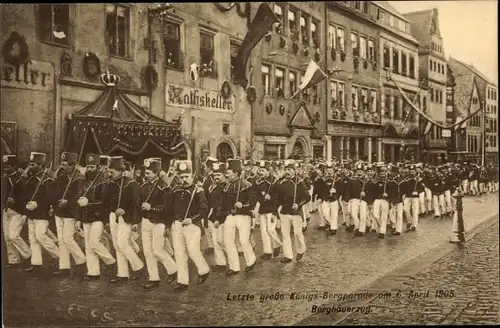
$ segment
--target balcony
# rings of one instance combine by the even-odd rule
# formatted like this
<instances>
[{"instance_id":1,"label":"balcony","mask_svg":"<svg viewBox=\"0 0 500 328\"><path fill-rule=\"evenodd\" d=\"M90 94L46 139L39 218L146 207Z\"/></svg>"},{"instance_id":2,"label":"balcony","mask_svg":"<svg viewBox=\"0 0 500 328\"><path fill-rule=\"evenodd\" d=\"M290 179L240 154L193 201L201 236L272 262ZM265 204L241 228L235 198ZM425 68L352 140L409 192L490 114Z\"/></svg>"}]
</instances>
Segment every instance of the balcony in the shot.
<instances>
[{"instance_id":1,"label":"balcony","mask_svg":"<svg viewBox=\"0 0 500 328\"><path fill-rule=\"evenodd\" d=\"M445 139L432 139L428 141L429 148L437 149L435 148L437 148L441 149L446 148L447 144L447 140Z\"/></svg>"}]
</instances>

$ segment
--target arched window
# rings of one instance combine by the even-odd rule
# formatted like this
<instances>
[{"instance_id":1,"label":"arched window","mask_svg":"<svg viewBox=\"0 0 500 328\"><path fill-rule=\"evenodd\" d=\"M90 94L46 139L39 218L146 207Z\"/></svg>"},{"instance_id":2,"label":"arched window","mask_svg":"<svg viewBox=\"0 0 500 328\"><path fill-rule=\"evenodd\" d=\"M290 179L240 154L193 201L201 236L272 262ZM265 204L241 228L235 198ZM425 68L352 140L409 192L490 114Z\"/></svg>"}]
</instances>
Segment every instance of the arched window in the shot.
<instances>
[{"instance_id":1,"label":"arched window","mask_svg":"<svg viewBox=\"0 0 500 328\"><path fill-rule=\"evenodd\" d=\"M225 162L230 158L234 158L234 154L230 145L226 142L221 142L217 147L217 159L221 162Z\"/></svg>"}]
</instances>

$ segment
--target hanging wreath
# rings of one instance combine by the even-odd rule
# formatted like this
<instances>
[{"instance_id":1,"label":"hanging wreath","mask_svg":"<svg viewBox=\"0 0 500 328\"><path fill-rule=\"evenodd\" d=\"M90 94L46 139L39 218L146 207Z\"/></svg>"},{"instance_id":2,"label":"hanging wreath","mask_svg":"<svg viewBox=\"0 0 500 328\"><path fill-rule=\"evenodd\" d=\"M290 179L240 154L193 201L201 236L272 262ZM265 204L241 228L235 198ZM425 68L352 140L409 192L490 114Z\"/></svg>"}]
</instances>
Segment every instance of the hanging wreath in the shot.
<instances>
[{"instance_id":1,"label":"hanging wreath","mask_svg":"<svg viewBox=\"0 0 500 328\"><path fill-rule=\"evenodd\" d=\"M340 111L336 110L334 111L333 112L333 119L338 119L339 113L339 112Z\"/></svg>"},{"instance_id":2,"label":"hanging wreath","mask_svg":"<svg viewBox=\"0 0 500 328\"><path fill-rule=\"evenodd\" d=\"M280 37L280 41L279 44L281 48L284 48L286 44L286 39L285 41L284 37Z\"/></svg>"},{"instance_id":3,"label":"hanging wreath","mask_svg":"<svg viewBox=\"0 0 500 328\"><path fill-rule=\"evenodd\" d=\"M370 114L367 112L365 112L364 117L364 121L367 122L370 120Z\"/></svg>"},{"instance_id":4,"label":"hanging wreath","mask_svg":"<svg viewBox=\"0 0 500 328\"><path fill-rule=\"evenodd\" d=\"M367 69L368 65L368 63L365 59L363 62L363 65L364 69Z\"/></svg>"},{"instance_id":5,"label":"hanging wreath","mask_svg":"<svg viewBox=\"0 0 500 328\"><path fill-rule=\"evenodd\" d=\"M320 60L320 54L319 53L315 53L315 59L318 63Z\"/></svg>"},{"instance_id":6,"label":"hanging wreath","mask_svg":"<svg viewBox=\"0 0 500 328\"><path fill-rule=\"evenodd\" d=\"M344 120L345 120L347 116L347 112L346 111L342 111L341 114L341 119Z\"/></svg>"},{"instance_id":7,"label":"hanging wreath","mask_svg":"<svg viewBox=\"0 0 500 328\"><path fill-rule=\"evenodd\" d=\"M256 100L256 88L253 86L249 86L251 87L248 87L246 92L247 94L247 101L250 103L254 103Z\"/></svg>"},{"instance_id":8,"label":"hanging wreath","mask_svg":"<svg viewBox=\"0 0 500 328\"><path fill-rule=\"evenodd\" d=\"M336 59L337 54L335 49L333 47L331 50L331 57L334 62Z\"/></svg>"},{"instance_id":9,"label":"hanging wreath","mask_svg":"<svg viewBox=\"0 0 500 328\"><path fill-rule=\"evenodd\" d=\"M144 74L143 72L144 80L144 87L149 91L156 89L158 82L158 74L152 65L149 65L144 68Z\"/></svg>"},{"instance_id":10,"label":"hanging wreath","mask_svg":"<svg viewBox=\"0 0 500 328\"><path fill-rule=\"evenodd\" d=\"M293 53L296 54L297 54L299 50L299 46L298 46L297 42L294 42L292 46Z\"/></svg>"},{"instance_id":11,"label":"hanging wreath","mask_svg":"<svg viewBox=\"0 0 500 328\"><path fill-rule=\"evenodd\" d=\"M372 67L373 71L376 71L377 69L377 62L376 61L372 63Z\"/></svg>"},{"instance_id":12,"label":"hanging wreath","mask_svg":"<svg viewBox=\"0 0 500 328\"><path fill-rule=\"evenodd\" d=\"M315 114L315 118L316 122L319 122L321 118L321 115L319 111L318 110Z\"/></svg>"},{"instance_id":13,"label":"hanging wreath","mask_svg":"<svg viewBox=\"0 0 500 328\"><path fill-rule=\"evenodd\" d=\"M279 107L279 111L280 115L284 116L285 112L285 107L282 103Z\"/></svg>"},{"instance_id":14,"label":"hanging wreath","mask_svg":"<svg viewBox=\"0 0 500 328\"><path fill-rule=\"evenodd\" d=\"M346 58L346 54L345 51L341 51L341 58L342 62L344 62Z\"/></svg>"},{"instance_id":15,"label":"hanging wreath","mask_svg":"<svg viewBox=\"0 0 500 328\"><path fill-rule=\"evenodd\" d=\"M100 61L96 54L92 52L88 52L84 54L83 70L85 75L89 78L94 78L99 74L101 70Z\"/></svg>"},{"instance_id":16,"label":"hanging wreath","mask_svg":"<svg viewBox=\"0 0 500 328\"><path fill-rule=\"evenodd\" d=\"M4 44L2 50L2 55L5 61L15 67L25 64L29 59L29 48L27 43L23 35L22 35L17 32L12 32L9 37ZM15 46L18 43L19 49L17 50Z\"/></svg>"},{"instance_id":17,"label":"hanging wreath","mask_svg":"<svg viewBox=\"0 0 500 328\"><path fill-rule=\"evenodd\" d=\"M226 100L231 96L232 92L231 86L227 80L225 81L224 81L221 87L220 93L224 100L225 98Z\"/></svg>"},{"instance_id":18,"label":"hanging wreath","mask_svg":"<svg viewBox=\"0 0 500 328\"><path fill-rule=\"evenodd\" d=\"M273 108L272 104L268 102L265 107L266 112L267 114L271 114L271 113L273 109Z\"/></svg>"},{"instance_id":19,"label":"hanging wreath","mask_svg":"<svg viewBox=\"0 0 500 328\"><path fill-rule=\"evenodd\" d=\"M354 67L357 68L358 68L359 64L359 59L358 57L354 57L354 62L353 60L354 64Z\"/></svg>"}]
</instances>

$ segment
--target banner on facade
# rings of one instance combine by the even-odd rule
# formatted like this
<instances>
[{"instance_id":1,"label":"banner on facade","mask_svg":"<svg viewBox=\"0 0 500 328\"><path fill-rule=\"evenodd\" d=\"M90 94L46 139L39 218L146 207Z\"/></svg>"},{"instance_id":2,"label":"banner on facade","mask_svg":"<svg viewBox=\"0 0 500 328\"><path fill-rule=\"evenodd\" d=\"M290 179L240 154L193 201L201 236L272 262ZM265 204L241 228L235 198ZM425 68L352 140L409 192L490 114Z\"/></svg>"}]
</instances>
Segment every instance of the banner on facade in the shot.
<instances>
[{"instance_id":1,"label":"banner on facade","mask_svg":"<svg viewBox=\"0 0 500 328\"><path fill-rule=\"evenodd\" d=\"M230 95L226 98L223 97L219 91L206 90L179 85L171 84L167 84L166 89L166 105L169 106L184 108L231 113L234 113L236 103L234 95Z\"/></svg>"},{"instance_id":2,"label":"banner on facade","mask_svg":"<svg viewBox=\"0 0 500 328\"><path fill-rule=\"evenodd\" d=\"M53 90L54 86L54 69L51 63L49 63L32 60L18 66L13 66L7 63L2 63L1 74L1 87L6 87L30 90L45 91L49 92Z\"/></svg>"}]
</instances>

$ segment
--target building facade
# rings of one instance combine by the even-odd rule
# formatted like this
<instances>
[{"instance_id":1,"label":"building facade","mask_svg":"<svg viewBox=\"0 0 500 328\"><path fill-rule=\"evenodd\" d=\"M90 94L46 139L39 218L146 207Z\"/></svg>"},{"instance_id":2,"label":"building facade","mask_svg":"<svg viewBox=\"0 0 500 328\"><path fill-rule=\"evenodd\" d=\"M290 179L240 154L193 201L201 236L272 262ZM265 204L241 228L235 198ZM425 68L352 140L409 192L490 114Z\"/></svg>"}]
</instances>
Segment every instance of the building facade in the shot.
<instances>
[{"instance_id":1,"label":"building facade","mask_svg":"<svg viewBox=\"0 0 500 328\"><path fill-rule=\"evenodd\" d=\"M273 26L270 32L253 51L255 55L250 64L251 75L249 84L255 87L257 95L256 100L252 107L254 139L253 152L255 156L270 159L282 159L292 157L307 159L325 157L325 142L326 116L325 112L326 98L326 82L324 81L296 95L310 59L318 63L322 70L325 70L324 49L325 45L324 6L322 2L297 3L293 2L285 3L278 2L269 4L280 21Z\"/></svg>"},{"instance_id":2,"label":"building facade","mask_svg":"<svg viewBox=\"0 0 500 328\"><path fill-rule=\"evenodd\" d=\"M327 2L325 25L328 31L325 58L327 67L330 77L327 87L326 103L328 119L327 158L335 158L339 160L365 160L369 162L376 161L382 158L382 138L383 130L381 122L380 94L379 90L380 80L380 61L378 57L379 31L378 25L373 19L375 7L372 2L354 1L344 2Z\"/></svg>"},{"instance_id":3,"label":"building facade","mask_svg":"<svg viewBox=\"0 0 500 328\"><path fill-rule=\"evenodd\" d=\"M420 60L418 54L419 43L412 35L413 30L410 21L385 1L374 1L376 8L377 19L381 28L378 51L381 65L380 77L381 85L381 105L382 123L384 127L384 133L382 139L384 159L389 162L397 162L405 159L412 160L418 160L420 156L419 149L419 138L418 115L404 99L401 93L395 84L399 86L409 99L418 107L427 108L426 91L420 87L419 78ZM388 75L392 80L387 79Z\"/></svg>"},{"instance_id":4,"label":"building facade","mask_svg":"<svg viewBox=\"0 0 500 328\"><path fill-rule=\"evenodd\" d=\"M28 54L31 61L18 67L9 63L14 56L2 56L2 139L9 140L9 148L16 148L21 159L26 159L30 151L45 151L56 161L63 146L66 126L65 119L72 113L97 99L104 89L99 80L100 74L108 70L120 77L119 87L137 104L156 115L168 120L176 119L182 114L185 134L189 145L188 155L198 156L201 148L208 148L212 154L224 157L245 155L251 140L251 115L243 90L231 84L231 48L243 39L248 21L246 7L226 11L213 4L176 4L165 19L149 18L153 6L144 4L7 4L2 6L1 39L3 48L12 47L11 53L24 56ZM190 77L190 66L195 63L198 67L199 77L194 82ZM221 92L224 81L229 88Z\"/></svg>"},{"instance_id":5,"label":"building facade","mask_svg":"<svg viewBox=\"0 0 500 328\"><path fill-rule=\"evenodd\" d=\"M455 80L461 84L460 90L455 90L458 106L464 106L461 104L469 102L475 107L484 109L467 122L467 157L481 163L484 157L484 164L493 163L498 163L498 114L497 85L492 82L472 65L469 65L454 58L450 57L448 63L454 75ZM470 114L475 111L471 107Z\"/></svg>"},{"instance_id":6,"label":"building facade","mask_svg":"<svg viewBox=\"0 0 500 328\"><path fill-rule=\"evenodd\" d=\"M447 69L442 38L439 27L438 9L433 9L403 14L411 23L411 29L413 35L419 43L418 53L420 62L419 69L420 80L427 91L427 105L425 113L435 121L442 124L446 123ZM430 132L422 140L421 148L428 150L425 159L433 163L443 162L446 158L447 148L447 144L451 139L450 131L443 132L441 127L433 125Z\"/></svg>"}]
</instances>

